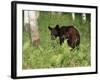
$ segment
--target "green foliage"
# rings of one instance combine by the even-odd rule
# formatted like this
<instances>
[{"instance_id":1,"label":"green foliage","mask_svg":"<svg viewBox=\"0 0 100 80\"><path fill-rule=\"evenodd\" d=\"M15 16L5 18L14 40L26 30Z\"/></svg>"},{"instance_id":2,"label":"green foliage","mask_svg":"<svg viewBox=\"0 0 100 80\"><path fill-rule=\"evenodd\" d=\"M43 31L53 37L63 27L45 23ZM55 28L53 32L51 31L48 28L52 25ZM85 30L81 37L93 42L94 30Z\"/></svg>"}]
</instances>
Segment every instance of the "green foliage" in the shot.
<instances>
[{"instance_id":1,"label":"green foliage","mask_svg":"<svg viewBox=\"0 0 100 80\"><path fill-rule=\"evenodd\" d=\"M87 14L87 19L86 23L82 23L82 19L81 14L78 14L77 12L76 16L75 21L72 20L71 13L63 13L60 15L56 13L52 15L50 12L40 12L40 15L38 21L40 37L40 43L38 47L35 47L35 46L31 44L31 41L29 32L24 32L23 30L23 55L22 53L23 58L23 60L22 58L23 63L22 65L23 69L27 69L42 68L49 68L66 67L72 67L85 66L89 66L91 65L90 58L91 60L90 51L90 19L90 14ZM81 38L80 47L78 51L77 49L71 50L71 49L68 45L66 39L62 45L59 44L59 38L58 38L55 40L51 40L51 37L50 32L48 28L49 25L54 25L51 27L55 27L56 24L63 25L72 25L72 24L76 26L76 27L80 32Z\"/></svg>"}]
</instances>

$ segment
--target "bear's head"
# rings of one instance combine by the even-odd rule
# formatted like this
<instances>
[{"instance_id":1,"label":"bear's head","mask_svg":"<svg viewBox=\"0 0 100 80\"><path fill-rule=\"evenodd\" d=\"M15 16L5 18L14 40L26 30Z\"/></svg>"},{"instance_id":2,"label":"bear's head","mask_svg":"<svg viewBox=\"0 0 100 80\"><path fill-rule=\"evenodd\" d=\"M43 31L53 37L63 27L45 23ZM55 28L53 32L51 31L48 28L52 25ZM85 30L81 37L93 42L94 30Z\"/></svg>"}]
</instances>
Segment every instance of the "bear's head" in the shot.
<instances>
[{"instance_id":1,"label":"bear's head","mask_svg":"<svg viewBox=\"0 0 100 80\"><path fill-rule=\"evenodd\" d=\"M60 31L59 25L57 25L53 28L52 29L49 25L48 28L50 30L51 34L51 39L54 39L59 36L59 29Z\"/></svg>"}]
</instances>

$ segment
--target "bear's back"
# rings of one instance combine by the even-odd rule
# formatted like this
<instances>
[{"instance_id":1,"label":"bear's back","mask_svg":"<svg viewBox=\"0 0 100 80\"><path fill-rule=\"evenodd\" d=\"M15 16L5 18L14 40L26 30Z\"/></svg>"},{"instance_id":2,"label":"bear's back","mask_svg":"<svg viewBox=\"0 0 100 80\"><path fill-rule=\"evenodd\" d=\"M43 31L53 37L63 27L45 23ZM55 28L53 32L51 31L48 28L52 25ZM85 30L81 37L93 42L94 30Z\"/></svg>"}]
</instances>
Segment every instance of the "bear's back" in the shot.
<instances>
[{"instance_id":1,"label":"bear's back","mask_svg":"<svg viewBox=\"0 0 100 80\"><path fill-rule=\"evenodd\" d=\"M79 35L79 31L72 25L68 26L62 26L60 29L61 34L66 34L67 33L71 35Z\"/></svg>"}]
</instances>

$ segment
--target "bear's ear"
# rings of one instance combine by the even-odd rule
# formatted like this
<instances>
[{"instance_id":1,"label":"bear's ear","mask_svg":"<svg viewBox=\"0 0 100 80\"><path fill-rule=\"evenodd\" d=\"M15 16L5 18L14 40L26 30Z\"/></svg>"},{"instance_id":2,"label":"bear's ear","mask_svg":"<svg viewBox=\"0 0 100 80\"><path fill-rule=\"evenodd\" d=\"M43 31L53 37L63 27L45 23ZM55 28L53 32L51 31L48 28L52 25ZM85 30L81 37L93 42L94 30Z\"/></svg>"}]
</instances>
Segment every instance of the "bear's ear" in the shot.
<instances>
[{"instance_id":1,"label":"bear's ear","mask_svg":"<svg viewBox=\"0 0 100 80\"><path fill-rule=\"evenodd\" d=\"M52 29L49 25L48 28L49 30L53 30Z\"/></svg>"},{"instance_id":2,"label":"bear's ear","mask_svg":"<svg viewBox=\"0 0 100 80\"><path fill-rule=\"evenodd\" d=\"M59 29L59 25L57 24L55 28L58 29Z\"/></svg>"}]
</instances>

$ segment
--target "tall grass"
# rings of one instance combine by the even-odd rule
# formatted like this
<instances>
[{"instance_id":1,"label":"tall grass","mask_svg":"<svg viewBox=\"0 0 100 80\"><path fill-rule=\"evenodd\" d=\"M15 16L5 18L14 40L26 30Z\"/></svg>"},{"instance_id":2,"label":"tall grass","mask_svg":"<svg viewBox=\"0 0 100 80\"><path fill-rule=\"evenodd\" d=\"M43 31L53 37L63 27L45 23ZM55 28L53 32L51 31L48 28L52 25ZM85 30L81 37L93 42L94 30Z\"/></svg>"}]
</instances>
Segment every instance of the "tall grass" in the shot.
<instances>
[{"instance_id":1,"label":"tall grass","mask_svg":"<svg viewBox=\"0 0 100 80\"><path fill-rule=\"evenodd\" d=\"M52 15L51 12L40 12L40 15L38 21L40 37L40 43L38 47L35 47L35 46L31 44L31 41L29 32L24 32L23 30L23 46L22 61L22 65L23 69L27 69L44 68L49 68L66 67L77 67L90 66L91 61L90 50L91 45L90 44L90 14L87 14L87 19L86 23L83 23L82 20L81 14L77 13L76 14L75 21L72 20L71 13L63 13L60 15L56 13ZM80 48L79 50L73 49L75 50L71 51L69 46L67 44L67 40L64 41L63 45L61 45L60 46L58 37L56 40L51 40L51 37L50 32L48 28L48 26L55 27L56 24L63 25L75 25L78 30L79 30L81 38L80 43Z\"/></svg>"}]
</instances>

